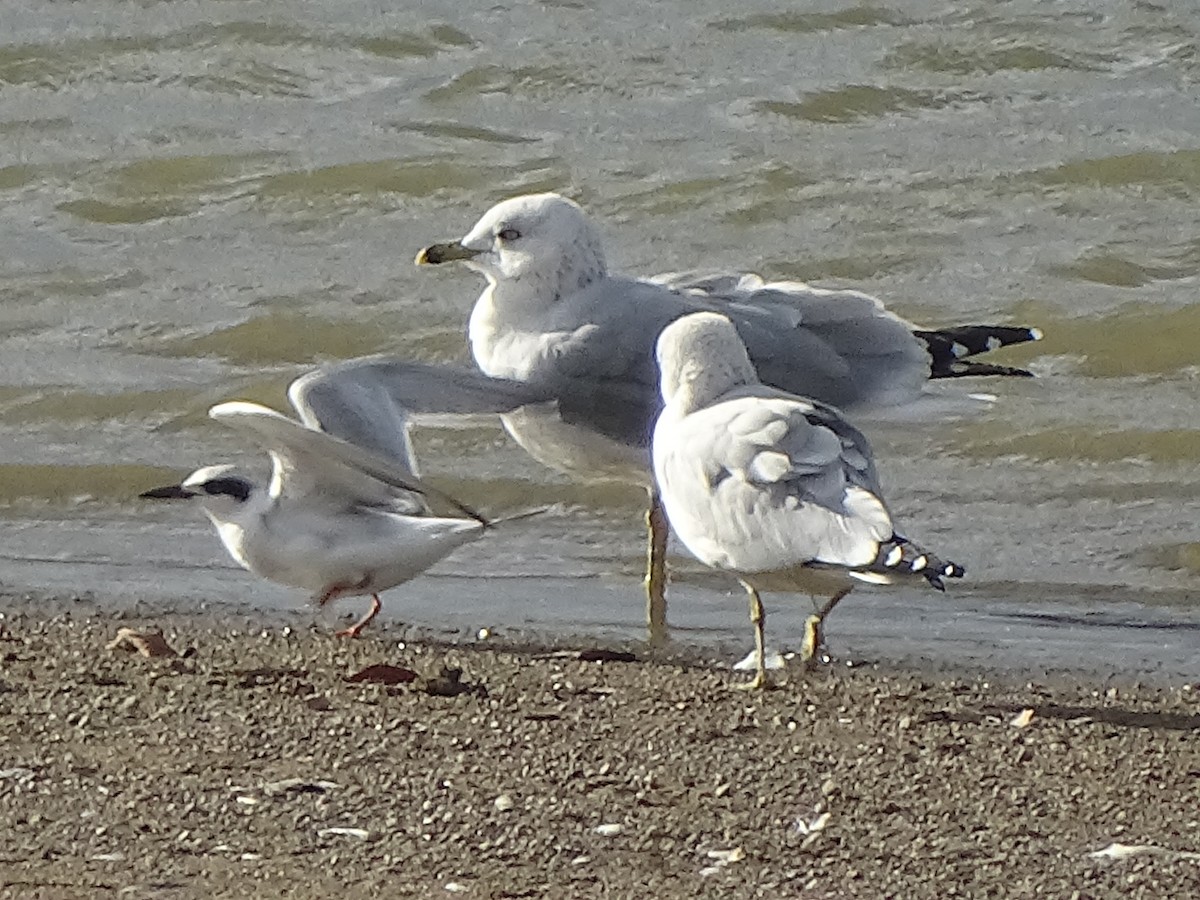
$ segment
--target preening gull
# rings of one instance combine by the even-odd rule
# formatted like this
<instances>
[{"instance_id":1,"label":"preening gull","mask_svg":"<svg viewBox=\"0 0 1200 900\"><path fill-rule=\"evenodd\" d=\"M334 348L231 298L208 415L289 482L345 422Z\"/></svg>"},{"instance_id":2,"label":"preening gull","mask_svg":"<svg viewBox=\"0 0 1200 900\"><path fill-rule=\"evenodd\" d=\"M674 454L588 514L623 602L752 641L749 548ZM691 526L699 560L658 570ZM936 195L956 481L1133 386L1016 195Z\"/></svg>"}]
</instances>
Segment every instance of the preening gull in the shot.
<instances>
[{"instance_id":1,"label":"preening gull","mask_svg":"<svg viewBox=\"0 0 1200 900\"><path fill-rule=\"evenodd\" d=\"M759 591L769 588L827 594L829 599L808 622L801 658L810 661L821 644L821 622L857 580L887 583L902 577L923 578L933 587L944 591L943 578L963 576L963 567L941 559L898 534L881 493L870 448L864 436L831 407L763 385L732 322L718 313L695 313L679 319L663 330L656 344L664 406L655 426L652 447L654 472L669 521L680 541L704 564L736 574L748 593L759 663L752 687L764 686L764 613Z\"/></svg>"},{"instance_id":2,"label":"preening gull","mask_svg":"<svg viewBox=\"0 0 1200 900\"><path fill-rule=\"evenodd\" d=\"M500 412L511 435L536 458L576 477L618 479L643 484L650 493L647 599L651 638L665 634L665 521L649 472L650 431L660 406L654 351L656 338L669 323L693 311L719 311L733 320L764 383L852 411L912 404L930 379L978 375L1029 375L1025 370L977 362L970 357L1004 346L1040 338L1035 328L984 325L935 330L921 329L886 310L877 298L851 290L824 290L795 282L768 283L751 274L665 275L647 279L609 274L598 230L577 203L553 193L514 197L491 208L461 240L431 245L418 254L418 264L460 261L483 274L488 283L471 313L468 334L472 353L481 373L376 358L345 363L321 372L320 408L328 413L333 431L356 445L373 438L335 419L339 395L381 392L412 413Z\"/></svg>"},{"instance_id":3,"label":"preening gull","mask_svg":"<svg viewBox=\"0 0 1200 900\"><path fill-rule=\"evenodd\" d=\"M301 378L291 389L292 402L313 428L256 403L235 401L212 406L209 416L240 431L270 453L274 469L269 485L258 484L227 465L204 466L177 484L145 491L144 498L195 500L213 522L228 552L241 566L266 579L311 591L320 606L340 597L370 595L372 603L365 616L337 634L355 638L382 608L378 593L414 578L463 544L478 538L491 523L478 513L419 482L408 454L407 423L375 407L372 430L393 454L385 459L316 429L304 399L306 380ZM444 502L467 518L441 518L431 513L430 500Z\"/></svg>"}]
</instances>

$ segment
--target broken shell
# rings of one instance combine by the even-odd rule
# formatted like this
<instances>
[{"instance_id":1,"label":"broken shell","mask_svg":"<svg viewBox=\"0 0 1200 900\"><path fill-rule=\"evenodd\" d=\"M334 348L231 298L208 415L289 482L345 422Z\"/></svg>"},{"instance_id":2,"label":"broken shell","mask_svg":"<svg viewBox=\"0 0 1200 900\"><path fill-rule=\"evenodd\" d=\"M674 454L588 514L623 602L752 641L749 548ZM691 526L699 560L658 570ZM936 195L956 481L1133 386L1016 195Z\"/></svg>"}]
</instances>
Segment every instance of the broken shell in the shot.
<instances>
[{"instance_id":1,"label":"broken shell","mask_svg":"<svg viewBox=\"0 0 1200 900\"><path fill-rule=\"evenodd\" d=\"M769 670L777 670L786 668L786 661L784 657L779 651L769 647L764 653L765 668ZM754 671L757 667L758 657L757 650L751 650L745 657L733 664L732 669L736 671Z\"/></svg>"},{"instance_id":2,"label":"broken shell","mask_svg":"<svg viewBox=\"0 0 1200 900\"><path fill-rule=\"evenodd\" d=\"M368 838L369 832L365 829L350 827L328 827L317 831L318 837L335 836L346 836L359 838L364 840Z\"/></svg>"},{"instance_id":3,"label":"broken shell","mask_svg":"<svg viewBox=\"0 0 1200 900\"><path fill-rule=\"evenodd\" d=\"M178 655L176 651L168 645L161 632L140 631L127 627L123 627L118 630L115 638L106 645L106 649L111 650L128 648L135 650L144 657L152 658L173 657Z\"/></svg>"},{"instance_id":4,"label":"broken shell","mask_svg":"<svg viewBox=\"0 0 1200 900\"><path fill-rule=\"evenodd\" d=\"M1026 708L1010 721L1010 725L1017 728L1025 728L1030 724L1034 717L1034 710L1031 708Z\"/></svg>"},{"instance_id":5,"label":"broken shell","mask_svg":"<svg viewBox=\"0 0 1200 900\"><path fill-rule=\"evenodd\" d=\"M707 852L707 856L715 861L720 865L726 865L746 859L746 854L743 847L739 846L734 848L725 850L711 850Z\"/></svg>"}]
</instances>

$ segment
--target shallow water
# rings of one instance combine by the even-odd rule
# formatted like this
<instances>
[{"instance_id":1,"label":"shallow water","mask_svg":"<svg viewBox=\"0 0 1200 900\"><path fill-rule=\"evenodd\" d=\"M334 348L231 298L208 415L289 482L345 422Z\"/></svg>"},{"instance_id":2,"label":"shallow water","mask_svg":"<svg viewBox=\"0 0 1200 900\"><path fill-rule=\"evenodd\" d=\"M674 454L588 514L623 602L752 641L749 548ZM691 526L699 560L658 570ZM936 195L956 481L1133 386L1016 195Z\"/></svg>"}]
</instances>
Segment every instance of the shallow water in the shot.
<instances>
[{"instance_id":1,"label":"shallow water","mask_svg":"<svg viewBox=\"0 0 1200 900\"><path fill-rule=\"evenodd\" d=\"M1039 380L947 384L998 394L1000 401L969 416L869 426L896 513L909 533L968 566L969 580L942 599L911 588L863 589L830 624L851 647L953 658L962 639L1005 658L1014 642L1065 664L1104 652L1115 668L1200 670L1196 591L1200 541L1196 384L1200 354L1200 111L1195 104L1200 14L1144 2L817 3L801 14L778 2L664 2L647 18L643 4L424 4L409 10L361 2L82 2L4 5L0 10L0 524L5 588L279 604L292 597L229 569L203 520L131 499L141 490L207 461L254 457L203 414L210 403L237 396L280 405L287 381L315 363L385 350L429 360L465 360L464 320L480 285L468 272L418 271L410 262L420 245L461 235L490 203L517 192L555 188L580 199L602 223L614 267L646 273L717 264L867 290L923 325L1002 320L1042 326L1045 342L997 356L1037 371ZM532 462L491 424L421 433L423 466L468 500L499 511L542 501L564 507L451 557L431 579L396 590L390 609L430 621L449 607L467 624L635 629L641 613L639 490L573 484ZM743 601L706 583L681 589L672 616L694 638L745 636ZM793 643L806 603L770 602L773 638ZM1060 624L1014 635L1003 617L1015 608ZM961 624L971 608L983 625Z\"/></svg>"}]
</instances>

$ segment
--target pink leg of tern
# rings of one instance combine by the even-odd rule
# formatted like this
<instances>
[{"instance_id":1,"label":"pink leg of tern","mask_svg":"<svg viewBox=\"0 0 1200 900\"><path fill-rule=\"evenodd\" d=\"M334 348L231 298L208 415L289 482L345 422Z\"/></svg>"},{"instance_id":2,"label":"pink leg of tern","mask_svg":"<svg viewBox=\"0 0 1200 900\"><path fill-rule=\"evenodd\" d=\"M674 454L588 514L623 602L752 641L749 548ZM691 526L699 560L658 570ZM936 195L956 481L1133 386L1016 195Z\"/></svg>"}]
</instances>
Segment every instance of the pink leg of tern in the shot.
<instances>
[{"instance_id":1,"label":"pink leg of tern","mask_svg":"<svg viewBox=\"0 0 1200 900\"><path fill-rule=\"evenodd\" d=\"M378 594L371 594L371 605L368 611L363 617L350 627L337 631L335 636L353 638L357 637L361 632L377 615L381 609L381 601Z\"/></svg>"}]
</instances>

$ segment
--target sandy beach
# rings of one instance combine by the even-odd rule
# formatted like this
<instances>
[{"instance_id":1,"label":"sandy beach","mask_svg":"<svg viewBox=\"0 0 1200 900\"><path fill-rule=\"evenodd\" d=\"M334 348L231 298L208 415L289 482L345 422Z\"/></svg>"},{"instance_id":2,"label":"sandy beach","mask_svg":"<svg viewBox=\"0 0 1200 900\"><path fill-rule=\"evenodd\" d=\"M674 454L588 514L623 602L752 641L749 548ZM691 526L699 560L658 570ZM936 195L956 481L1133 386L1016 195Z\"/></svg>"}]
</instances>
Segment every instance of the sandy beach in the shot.
<instances>
[{"instance_id":1,"label":"sandy beach","mask_svg":"<svg viewBox=\"0 0 1200 900\"><path fill-rule=\"evenodd\" d=\"M112 616L81 601L8 602L0 636L0 893L6 897L722 897L1200 897L1200 685L1048 680L830 665L757 695L730 689L741 679L720 659L596 648L584 639L547 648L403 641L385 628L345 642L318 628L223 614ZM162 635L174 655L144 656L130 641L110 647L120 628Z\"/></svg>"}]
</instances>

